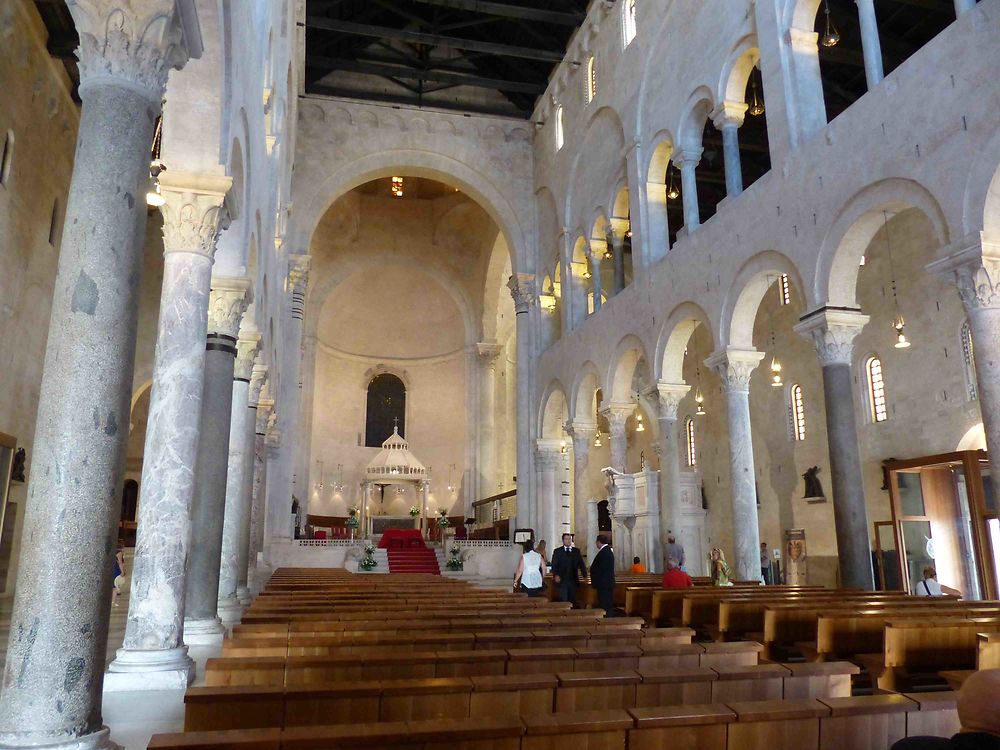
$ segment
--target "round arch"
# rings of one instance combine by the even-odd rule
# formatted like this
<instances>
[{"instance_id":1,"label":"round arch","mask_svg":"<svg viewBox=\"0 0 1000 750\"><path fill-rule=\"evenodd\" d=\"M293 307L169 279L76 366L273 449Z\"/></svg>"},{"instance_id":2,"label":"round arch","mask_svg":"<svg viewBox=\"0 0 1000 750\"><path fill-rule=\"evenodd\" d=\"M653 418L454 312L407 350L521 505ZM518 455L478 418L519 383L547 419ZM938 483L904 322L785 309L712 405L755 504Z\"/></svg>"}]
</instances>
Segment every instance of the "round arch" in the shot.
<instances>
[{"instance_id":1,"label":"round arch","mask_svg":"<svg viewBox=\"0 0 1000 750\"><path fill-rule=\"evenodd\" d=\"M754 256L744 264L731 285L724 301L717 338L719 347L733 347L753 350L753 335L754 323L760 303L768 290L781 274L787 274L790 284L802 294L804 290L798 270L788 257L776 251L765 251Z\"/></svg>"},{"instance_id":2,"label":"round arch","mask_svg":"<svg viewBox=\"0 0 1000 750\"><path fill-rule=\"evenodd\" d=\"M693 302L684 302L677 306L669 315L663 325L658 340L653 372L655 379L669 383L679 384L684 383L683 368L684 357L690 338L699 326L705 326L711 337L712 327L707 315L701 307Z\"/></svg>"},{"instance_id":3,"label":"round arch","mask_svg":"<svg viewBox=\"0 0 1000 750\"><path fill-rule=\"evenodd\" d=\"M542 438L562 438L564 434L564 426L569 417L568 401L565 390L561 382L557 379L550 382L545 391L541 400L541 407L538 413L538 435Z\"/></svg>"},{"instance_id":4,"label":"round arch","mask_svg":"<svg viewBox=\"0 0 1000 750\"><path fill-rule=\"evenodd\" d=\"M637 369L641 362L645 362L648 369L649 359L646 352L646 348L642 341L635 334L628 334L618 344L611 362L605 382L608 384L609 396L607 400L611 402L628 403L634 401L631 387Z\"/></svg>"},{"instance_id":5,"label":"round arch","mask_svg":"<svg viewBox=\"0 0 1000 750\"><path fill-rule=\"evenodd\" d=\"M602 389L600 374L598 368L592 361L588 360L579 368L571 393L572 419L587 422L596 420L595 398L597 391Z\"/></svg>"},{"instance_id":6,"label":"round arch","mask_svg":"<svg viewBox=\"0 0 1000 750\"><path fill-rule=\"evenodd\" d=\"M981 230L993 241L1000 237L1000 131L997 131L978 155L971 166L963 197L962 218L964 234L971 234Z\"/></svg>"},{"instance_id":7,"label":"round arch","mask_svg":"<svg viewBox=\"0 0 1000 750\"><path fill-rule=\"evenodd\" d=\"M720 102L743 102L749 77L753 68L758 62L760 54L757 44L756 35L748 34L739 40L730 53L721 74L716 100Z\"/></svg>"}]
</instances>

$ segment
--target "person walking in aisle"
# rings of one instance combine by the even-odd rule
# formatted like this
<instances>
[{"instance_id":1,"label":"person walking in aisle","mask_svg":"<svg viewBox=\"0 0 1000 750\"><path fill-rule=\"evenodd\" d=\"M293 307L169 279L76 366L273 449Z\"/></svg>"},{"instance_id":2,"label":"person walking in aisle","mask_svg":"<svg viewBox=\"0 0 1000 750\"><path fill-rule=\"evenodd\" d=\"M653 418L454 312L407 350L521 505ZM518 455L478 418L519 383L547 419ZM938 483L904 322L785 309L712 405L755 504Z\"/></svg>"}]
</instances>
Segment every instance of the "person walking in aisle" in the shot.
<instances>
[{"instance_id":1,"label":"person walking in aisle","mask_svg":"<svg viewBox=\"0 0 1000 750\"><path fill-rule=\"evenodd\" d=\"M515 590L519 590L527 593L529 597L536 597L542 594L545 568L543 558L534 548L533 540L528 539L524 544L524 551L518 565L513 581Z\"/></svg>"},{"instance_id":2,"label":"person walking in aisle","mask_svg":"<svg viewBox=\"0 0 1000 750\"><path fill-rule=\"evenodd\" d=\"M590 568L591 584L597 592L598 604L605 612L606 617L615 617L614 597L615 575L615 568L614 553L605 535L601 534L596 537L597 551Z\"/></svg>"},{"instance_id":3,"label":"person walking in aisle","mask_svg":"<svg viewBox=\"0 0 1000 750\"><path fill-rule=\"evenodd\" d=\"M713 548L710 555L711 567L711 574L713 585L718 586L732 586L730 578L731 574L731 570L720 548Z\"/></svg>"},{"instance_id":4,"label":"person walking in aisle","mask_svg":"<svg viewBox=\"0 0 1000 750\"><path fill-rule=\"evenodd\" d=\"M575 608L577 590L581 579L585 580L587 575L587 569L579 550L573 544L572 534L562 534L562 545L553 552L551 567L554 582L556 586L556 601L570 601Z\"/></svg>"}]
</instances>

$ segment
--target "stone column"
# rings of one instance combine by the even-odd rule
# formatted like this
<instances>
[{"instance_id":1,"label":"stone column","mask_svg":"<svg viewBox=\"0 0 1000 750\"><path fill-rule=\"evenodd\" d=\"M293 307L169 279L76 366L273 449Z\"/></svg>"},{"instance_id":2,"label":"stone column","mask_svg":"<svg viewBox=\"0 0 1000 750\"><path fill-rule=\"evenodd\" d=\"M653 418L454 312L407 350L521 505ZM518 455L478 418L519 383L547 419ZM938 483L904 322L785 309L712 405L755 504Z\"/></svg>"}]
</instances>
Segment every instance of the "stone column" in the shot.
<instances>
[{"instance_id":1,"label":"stone column","mask_svg":"<svg viewBox=\"0 0 1000 750\"><path fill-rule=\"evenodd\" d=\"M601 410L601 414L607 419L609 426L609 444L611 463L612 468L622 473L626 473L626 454L627 450L626 433L626 422L635 410L637 404L631 403L619 403L613 402Z\"/></svg>"},{"instance_id":2,"label":"stone column","mask_svg":"<svg viewBox=\"0 0 1000 750\"><path fill-rule=\"evenodd\" d=\"M585 548L588 552L585 555L585 562L588 562L588 556L591 561L593 556L589 551L597 549L594 546L596 538L599 533L599 524L598 499L587 501L586 526L587 547ZM576 546L580 546L580 539L576 539Z\"/></svg>"},{"instance_id":3,"label":"stone column","mask_svg":"<svg viewBox=\"0 0 1000 750\"><path fill-rule=\"evenodd\" d=\"M560 439L544 438L536 440L536 465L539 473L537 522L534 527L537 540L543 539L547 540L549 550L554 549L558 542L559 514L558 509L561 504L560 485L563 462Z\"/></svg>"},{"instance_id":4,"label":"stone column","mask_svg":"<svg viewBox=\"0 0 1000 750\"><path fill-rule=\"evenodd\" d=\"M213 278L210 298L203 398L201 406L198 457L195 469L195 484L192 508L192 543L188 558L185 603L184 637L187 644L212 645L220 643L225 630L218 616L219 577L226 493L236 347L240 321L248 303L249 281L244 278Z\"/></svg>"},{"instance_id":5,"label":"stone column","mask_svg":"<svg viewBox=\"0 0 1000 750\"><path fill-rule=\"evenodd\" d=\"M864 64L867 84L869 91L879 84L884 78L882 57L878 27L874 6L874 0L855 0L858 10L862 43Z\"/></svg>"},{"instance_id":6,"label":"stone column","mask_svg":"<svg viewBox=\"0 0 1000 750\"><path fill-rule=\"evenodd\" d=\"M533 398L530 374L530 362L534 355L532 331L530 321L530 310L537 300L534 275L528 274L516 274L507 282L514 301L516 316L516 398L517 432L516 448L517 464L517 497L516 528L530 528L535 517L536 507L530 491L532 465L531 422L534 409L532 403Z\"/></svg>"},{"instance_id":7,"label":"stone column","mask_svg":"<svg viewBox=\"0 0 1000 750\"><path fill-rule=\"evenodd\" d=\"M495 421L496 399L496 359L503 349L496 342L485 342L476 344L479 360L480 380L481 384L479 396L479 413L478 500L495 494L496 478L496 434Z\"/></svg>"},{"instance_id":8,"label":"stone column","mask_svg":"<svg viewBox=\"0 0 1000 750\"><path fill-rule=\"evenodd\" d=\"M624 246L624 236L620 235L616 232L609 232L608 239L612 249L613 259L613 293L616 295L623 290L625 286Z\"/></svg>"},{"instance_id":9,"label":"stone column","mask_svg":"<svg viewBox=\"0 0 1000 750\"><path fill-rule=\"evenodd\" d=\"M264 511L265 507L267 456L267 427L273 407L273 401L263 396L267 391L267 384L265 384L261 397L258 401L256 415L256 428L254 448L254 462L252 482L252 501L250 517L250 530L248 556L248 582L252 584L263 542Z\"/></svg>"},{"instance_id":10,"label":"stone column","mask_svg":"<svg viewBox=\"0 0 1000 750\"><path fill-rule=\"evenodd\" d=\"M761 580L759 551L759 527L756 500L756 489L749 401L749 385L751 374L763 357L764 353L754 350L743 350L730 347L713 354L704 363L716 371L722 380L726 401L730 451L733 538L735 548L730 559L734 577L740 580Z\"/></svg>"},{"instance_id":11,"label":"stone column","mask_svg":"<svg viewBox=\"0 0 1000 750\"><path fill-rule=\"evenodd\" d=\"M794 330L814 342L822 365L833 506L842 586L873 591L874 585L868 518L855 418L854 380L851 368L854 340L868 322L870 317L856 310L822 308L803 317Z\"/></svg>"},{"instance_id":12,"label":"stone column","mask_svg":"<svg viewBox=\"0 0 1000 750\"><path fill-rule=\"evenodd\" d=\"M0 747L34 746L88 748L113 746L101 717L101 696L108 631L113 563L129 417L146 207L143 197L149 183L149 149L169 70L200 54L201 41L196 27L182 25L175 0L156 0L130 5L99 1L68 4L80 38L80 96L83 102L73 173L66 209L43 369L21 553L0 702Z\"/></svg>"},{"instance_id":13,"label":"stone column","mask_svg":"<svg viewBox=\"0 0 1000 750\"><path fill-rule=\"evenodd\" d=\"M601 277L602 273L603 248L595 248L589 253L593 298L593 312L595 313L602 308L602 281Z\"/></svg>"},{"instance_id":14,"label":"stone column","mask_svg":"<svg viewBox=\"0 0 1000 750\"><path fill-rule=\"evenodd\" d=\"M574 485L572 531L576 535L577 545L584 552L590 548L591 540L586 539L586 506L590 496L588 472L589 451L596 434L597 426L596 422L580 420L574 420L565 427L572 440Z\"/></svg>"},{"instance_id":15,"label":"stone column","mask_svg":"<svg viewBox=\"0 0 1000 750\"><path fill-rule=\"evenodd\" d=\"M204 332L207 324L211 268L224 197L232 178L167 171L161 174L160 185L163 196L164 268L148 422L146 431L137 539L125 639L105 679L105 691L185 688L194 678L194 665L183 642L185 568L191 537L191 509L197 453L205 358Z\"/></svg>"},{"instance_id":16,"label":"stone column","mask_svg":"<svg viewBox=\"0 0 1000 750\"><path fill-rule=\"evenodd\" d=\"M659 490L660 494L660 529L661 545L665 543L670 532L679 535L680 527L681 487L681 449L677 421L679 404L691 389L688 384L676 384L659 381L656 387L658 398L658 413L660 468Z\"/></svg>"},{"instance_id":17,"label":"stone column","mask_svg":"<svg viewBox=\"0 0 1000 750\"><path fill-rule=\"evenodd\" d=\"M359 514L359 527L357 533L359 538L363 539L369 536L369 507L371 500L371 493L372 485L370 481L364 480L362 483L362 499L361 508Z\"/></svg>"},{"instance_id":18,"label":"stone column","mask_svg":"<svg viewBox=\"0 0 1000 750\"><path fill-rule=\"evenodd\" d=\"M427 527L427 509L429 500L430 488L430 482L428 478L420 482L421 498L421 503L422 509L421 513L420 526L422 530Z\"/></svg>"},{"instance_id":19,"label":"stone column","mask_svg":"<svg viewBox=\"0 0 1000 750\"><path fill-rule=\"evenodd\" d=\"M733 198L743 193L743 180L738 138L738 129L742 126L748 106L744 101L737 102L725 101L719 105L713 113L713 124L722 134L725 178L728 197Z\"/></svg>"},{"instance_id":20,"label":"stone column","mask_svg":"<svg viewBox=\"0 0 1000 750\"><path fill-rule=\"evenodd\" d=\"M982 237L974 236L968 237L956 244L964 247L946 258L928 265L928 270L950 277L956 284L968 318L973 347L973 354L980 408L993 477L1000 477L1000 242L987 239L984 232Z\"/></svg>"},{"instance_id":21,"label":"stone column","mask_svg":"<svg viewBox=\"0 0 1000 750\"><path fill-rule=\"evenodd\" d=\"M684 229L687 234L692 233L700 224L700 213L697 190L696 177L696 168L699 164L702 153L702 147L678 150L672 155L671 160L679 169L681 173L681 181L684 222Z\"/></svg>"},{"instance_id":22,"label":"stone column","mask_svg":"<svg viewBox=\"0 0 1000 750\"><path fill-rule=\"evenodd\" d=\"M959 16L968 11L973 10L976 6L978 0L955 0L956 15Z\"/></svg>"},{"instance_id":23,"label":"stone column","mask_svg":"<svg viewBox=\"0 0 1000 750\"><path fill-rule=\"evenodd\" d=\"M237 351L231 388L231 410L218 594L218 612L227 626L234 624L241 618L243 608L237 593L242 568L244 588L246 583L246 554L240 550L244 526L248 529L249 511L249 497L245 492L247 485L246 479L252 464L252 437L255 426L255 416L250 407L250 382L254 364L260 346L261 336L252 319L253 312L249 309L244 315L236 347ZM254 395L254 403L259 393Z\"/></svg>"},{"instance_id":24,"label":"stone column","mask_svg":"<svg viewBox=\"0 0 1000 750\"><path fill-rule=\"evenodd\" d=\"M101 718L101 697L109 619L113 564L129 418L136 332L138 283L142 267L150 145L169 69L201 53L197 26L182 25L175 0L149 0L138 5L96 1L68 4L80 37L81 119L53 295L23 530L22 547L4 676L0 690L0 747L114 747Z\"/></svg>"},{"instance_id":25,"label":"stone column","mask_svg":"<svg viewBox=\"0 0 1000 750\"><path fill-rule=\"evenodd\" d=\"M252 518L255 478L257 463L256 436L257 412L261 398L261 393L267 377L267 367L262 364L262 353L258 351L251 371L248 398L248 412L243 439L244 447L243 483L241 504L243 508L238 549L237 578L237 590L236 595L242 604L248 604L250 600L249 578Z\"/></svg>"}]
</instances>

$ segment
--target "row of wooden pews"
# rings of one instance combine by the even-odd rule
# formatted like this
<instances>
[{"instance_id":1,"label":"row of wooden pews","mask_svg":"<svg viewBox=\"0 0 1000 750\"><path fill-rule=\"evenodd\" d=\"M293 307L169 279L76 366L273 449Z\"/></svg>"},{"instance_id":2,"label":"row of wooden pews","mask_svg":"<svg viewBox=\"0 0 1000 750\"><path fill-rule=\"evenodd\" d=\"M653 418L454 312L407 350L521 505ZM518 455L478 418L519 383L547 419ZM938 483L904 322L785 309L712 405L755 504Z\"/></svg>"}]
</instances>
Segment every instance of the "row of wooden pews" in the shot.
<instances>
[{"instance_id":1,"label":"row of wooden pews","mask_svg":"<svg viewBox=\"0 0 1000 750\"><path fill-rule=\"evenodd\" d=\"M434 576L353 576L340 571L281 569L224 644L222 656L207 663L206 686L188 689L184 733L154 736L152 750L319 750L323 748L410 748L476 750L552 750L569 742L583 750L638 750L728 748L743 750L865 748L884 750L897 739L914 734L950 734L957 730L954 692L892 693L851 697L851 685L860 668L849 661L762 662L763 645L750 640L693 640L696 629L670 620L652 627L640 617L606 618L600 609L571 609L567 605L505 592L479 589L468 583ZM716 612L728 595L743 603L752 586L697 593L716 596ZM700 600L689 609L692 620L709 620L711 607ZM809 597L820 589L771 591L773 595ZM985 640L981 649L990 654L998 643ZM675 610L684 618L683 596Z\"/></svg>"}]
</instances>

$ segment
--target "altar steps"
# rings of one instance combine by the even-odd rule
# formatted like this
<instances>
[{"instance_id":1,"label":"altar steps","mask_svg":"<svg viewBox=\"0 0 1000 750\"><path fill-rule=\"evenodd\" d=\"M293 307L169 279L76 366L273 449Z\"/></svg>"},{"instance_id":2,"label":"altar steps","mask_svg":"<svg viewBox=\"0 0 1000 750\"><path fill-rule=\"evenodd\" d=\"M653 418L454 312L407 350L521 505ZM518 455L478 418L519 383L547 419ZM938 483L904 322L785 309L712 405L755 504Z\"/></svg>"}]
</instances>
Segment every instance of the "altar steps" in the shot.
<instances>
[{"instance_id":1,"label":"altar steps","mask_svg":"<svg viewBox=\"0 0 1000 750\"><path fill-rule=\"evenodd\" d=\"M421 573L435 575L441 574L437 556L434 550L426 547L410 547L406 548L388 548L388 568L390 573Z\"/></svg>"}]
</instances>

